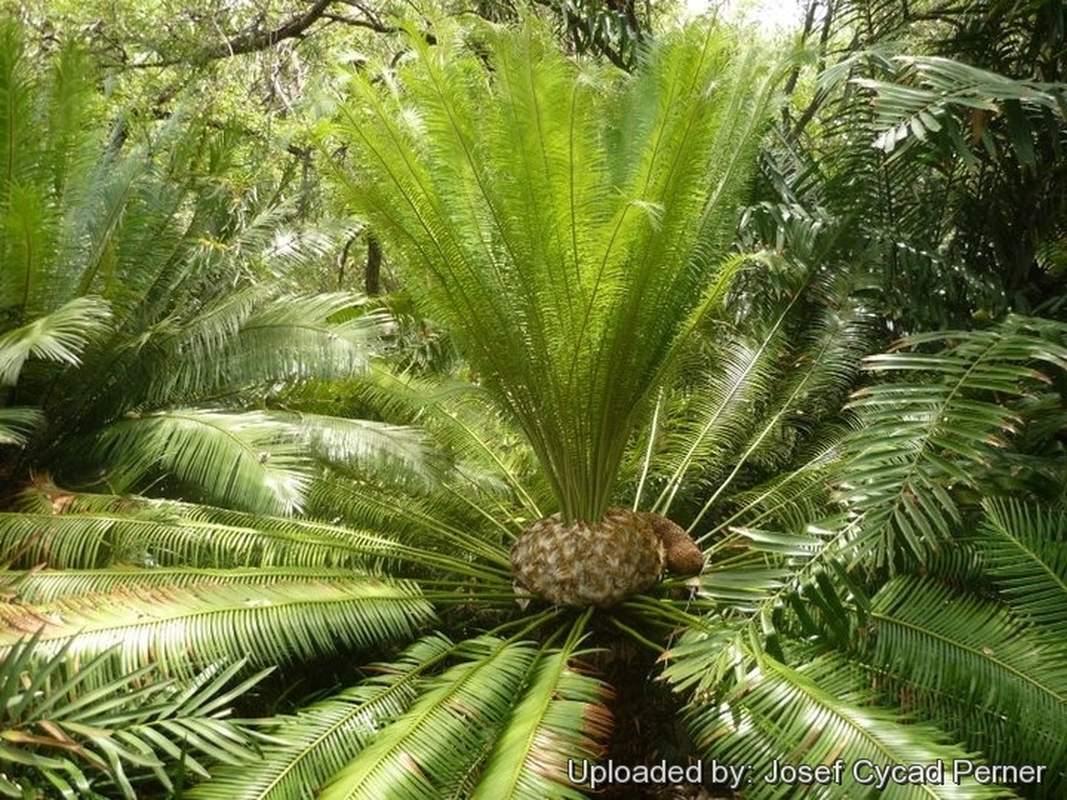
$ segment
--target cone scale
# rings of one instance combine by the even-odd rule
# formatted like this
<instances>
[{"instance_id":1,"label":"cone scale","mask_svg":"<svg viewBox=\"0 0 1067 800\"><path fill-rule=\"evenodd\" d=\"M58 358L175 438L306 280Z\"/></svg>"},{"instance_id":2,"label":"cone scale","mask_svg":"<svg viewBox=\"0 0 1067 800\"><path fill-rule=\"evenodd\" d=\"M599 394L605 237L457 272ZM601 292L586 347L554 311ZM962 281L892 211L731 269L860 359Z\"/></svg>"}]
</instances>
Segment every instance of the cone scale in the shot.
<instances>
[{"instance_id":1,"label":"cone scale","mask_svg":"<svg viewBox=\"0 0 1067 800\"><path fill-rule=\"evenodd\" d=\"M510 550L516 590L531 593L557 605L609 608L651 587L660 577L666 566L681 574L694 574L702 569L703 557L698 547L679 526L661 516L622 508L610 508L599 522L591 523L577 521L563 523L559 513L536 521L518 537Z\"/></svg>"}]
</instances>

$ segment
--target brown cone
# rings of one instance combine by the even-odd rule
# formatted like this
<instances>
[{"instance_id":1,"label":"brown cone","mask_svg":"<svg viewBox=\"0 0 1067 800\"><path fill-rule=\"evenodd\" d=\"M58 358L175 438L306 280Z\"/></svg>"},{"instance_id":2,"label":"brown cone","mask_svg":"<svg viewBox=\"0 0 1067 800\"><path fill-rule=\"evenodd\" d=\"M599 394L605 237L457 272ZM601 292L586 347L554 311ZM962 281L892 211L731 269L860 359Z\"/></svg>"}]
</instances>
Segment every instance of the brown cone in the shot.
<instances>
[{"instance_id":1,"label":"brown cone","mask_svg":"<svg viewBox=\"0 0 1067 800\"><path fill-rule=\"evenodd\" d=\"M539 520L526 529L511 547L511 559L516 585L555 604L577 607L595 606L609 608L648 588L659 579L665 564L664 546L647 515L621 508L610 508L602 521L595 523L573 522L565 525L558 514Z\"/></svg>"},{"instance_id":2,"label":"brown cone","mask_svg":"<svg viewBox=\"0 0 1067 800\"><path fill-rule=\"evenodd\" d=\"M638 512L649 521L664 545L666 557L666 567L673 573L685 576L699 574L704 568L704 554L696 543L683 528L662 515L646 512Z\"/></svg>"}]
</instances>

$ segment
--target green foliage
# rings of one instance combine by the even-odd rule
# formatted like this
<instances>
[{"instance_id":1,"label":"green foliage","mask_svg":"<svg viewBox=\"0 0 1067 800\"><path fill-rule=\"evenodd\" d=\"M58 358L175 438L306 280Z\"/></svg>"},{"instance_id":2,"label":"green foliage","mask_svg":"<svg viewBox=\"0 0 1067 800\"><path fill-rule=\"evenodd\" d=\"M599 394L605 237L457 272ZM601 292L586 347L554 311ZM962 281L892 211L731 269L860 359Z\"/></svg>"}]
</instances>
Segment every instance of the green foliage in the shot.
<instances>
[{"instance_id":1,"label":"green foliage","mask_svg":"<svg viewBox=\"0 0 1067 800\"><path fill-rule=\"evenodd\" d=\"M996 450L1007 447L1020 421L1010 401L1038 391L1051 379L1038 368L1061 370L1067 365L1067 351L1057 340L1041 335L1042 323L1011 317L998 327L987 330L916 335L903 343L898 351L869 358L866 365L871 372L912 377L878 382L857 392L849 405L863 416L864 424L850 440L851 458L841 477L841 501L860 517L854 528L861 531L854 546L878 566L907 555L920 561L952 537L964 521L957 495L965 488L976 491L995 491ZM939 352L921 352L921 346L942 342L946 343Z\"/></svg>"},{"instance_id":2,"label":"green foliage","mask_svg":"<svg viewBox=\"0 0 1067 800\"><path fill-rule=\"evenodd\" d=\"M609 504L625 448L696 319L719 303L737 260L721 263L767 113L774 77L757 47L736 48L727 30L697 27L662 37L632 79L567 60L536 25L528 23L522 33L484 30L472 41L431 47L412 36L417 57L396 76L401 88L391 94L357 75L347 117L334 131L361 156L358 165L341 173L349 202L395 249L434 316L447 323L484 384L518 421L546 472L565 519L598 519Z\"/></svg>"},{"instance_id":3,"label":"green foliage","mask_svg":"<svg viewBox=\"0 0 1067 800\"><path fill-rule=\"evenodd\" d=\"M796 529L738 526L719 551L730 557L709 567L700 578L701 594L718 601L718 612L692 624L669 651L665 677L691 698L687 718L704 756L756 765L755 774L768 774L774 763L831 763L836 757L925 765L965 758L993 764L1046 765L1042 783L1018 787L1022 796L1057 797L1067 777L1059 745L1065 724L1063 643L1064 573L1058 507L1045 507L1025 469L1039 464L1062 471L1062 466L1026 455L1028 418L1018 413L1062 378L1064 329L1047 321L1011 317L993 329L912 336L892 352L867 359L867 368L880 379L856 392L851 403L858 419L826 477L837 482L836 512L799 516ZM775 481L770 498L806 491L805 468ZM961 783L951 789L960 796L1012 796L1005 787ZM750 787L745 796L786 796L786 787ZM890 790L905 796L927 793L931 786L894 785ZM1029 488L1031 503L994 497ZM835 786L812 789L834 797Z\"/></svg>"},{"instance_id":4,"label":"green foliage","mask_svg":"<svg viewBox=\"0 0 1067 800\"><path fill-rule=\"evenodd\" d=\"M39 634L17 641L0 662L0 690L2 731L0 735L0 796L22 798L51 788L68 796L92 796L96 775L104 775L123 798L138 797L132 778L139 771L149 771L168 789L174 788L165 766L180 763L191 773L206 777L210 774L200 759L232 764L246 763L255 757L257 744L266 738L248 721L227 719L227 705L266 675L268 669L236 686L228 686L245 664L239 659L226 669L209 666L184 685L162 679L152 666L115 672L115 647L83 661L72 659L68 646L43 659L38 648Z\"/></svg>"},{"instance_id":5,"label":"green foliage","mask_svg":"<svg viewBox=\"0 0 1067 800\"><path fill-rule=\"evenodd\" d=\"M25 43L12 23L0 48L0 138L11 172L0 176L4 270L0 280L0 475L14 487L0 509L0 795L255 797L584 797L567 779L567 760L617 758L637 707L643 731L671 729L661 751L749 768L744 797L874 795L850 773L854 763L1045 764L1042 784L888 785L890 797L1061 797L1067 784L1063 424L1067 329L1045 319L1009 315L986 327L915 334L861 363L890 311L890 330L970 317L979 274L962 263L960 198L1013 158L1029 181L1060 115L1055 75L1028 78L936 57L869 50L822 73L811 129L788 131L765 161L758 201L740 215L775 78L735 33L697 26L652 45L634 77L557 51L541 28L420 31L394 69L363 64L337 129L344 196L380 232L407 290L470 358L445 375L398 352L399 375L377 354L405 336L360 296L307 294L303 279L338 243L289 228L288 186L256 186L237 163L251 145L233 127L192 116L107 129L83 55ZM578 517L606 502L643 506L647 499L699 535L710 563L696 579L668 579L610 612L518 611L510 585L508 542L558 503ZM792 787L761 781L776 764L834 764L841 759L844 785ZM895 3L846 8L864 46L896 30ZM275 715L255 723L226 716L231 705ZM966 142L970 111L985 126Z\"/></svg>"},{"instance_id":6,"label":"green foliage","mask_svg":"<svg viewBox=\"0 0 1067 800\"><path fill-rule=\"evenodd\" d=\"M188 675L190 668L217 661L232 662L242 657L257 665L307 659L342 648L364 648L409 635L433 615L417 587L374 579L335 579L329 582L306 580L296 583L215 583L205 580L182 587L140 588L134 579L106 593L63 598L45 604L5 609L3 616L8 631L0 635L0 657L6 656L27 632L36 635L35 653L44 656L62 648L72 660L88 659L122 641L122 651L114 661L118 676L148 664L156 664L163 674Z\"/></svg>"}]
</instances>

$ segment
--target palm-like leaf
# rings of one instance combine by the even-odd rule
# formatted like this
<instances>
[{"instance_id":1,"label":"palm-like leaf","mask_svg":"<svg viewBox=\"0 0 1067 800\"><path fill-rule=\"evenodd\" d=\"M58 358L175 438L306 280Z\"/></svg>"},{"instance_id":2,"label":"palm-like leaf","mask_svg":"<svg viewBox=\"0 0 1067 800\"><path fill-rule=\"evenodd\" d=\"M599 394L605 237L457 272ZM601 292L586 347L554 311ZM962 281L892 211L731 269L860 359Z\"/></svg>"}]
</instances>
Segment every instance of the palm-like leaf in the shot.
<instances>
[{"instance_id":1,"label":"palm-like leaf","mask_svg":"<svg viewBox=\"0 0 1067 800\"><path fill-rule=\"evenodd\" d=\"M1014 611L1062 641L1067 636L1067 543L1064 539L1067 522L1063 510L1030 507L1019 502L999 502L991 500L984 504L985 514L983 524L973 541L984 563L986 573L996 583Z\"/></svg>"},{"instance_id":2,"label":"palm-like leaf","mask_svg":"<svg viewBox=\"0 0 1067 800\"><path fill-rule=\"evenodd\" d=\"M870 705L871 692L859 690L854 666L839 658L820 658L793 669L763 654L738 676L736 687L726 694L723 702L694 702L688 712L698 746L707 753L714 752L727 763L745 766L743 787L746 798L794 797L798 786L781 778L784 765L840 765L837 779L805 786L808 796L829 798L871 796L873 771L863 772L863 764L934 765L935 771L931 784L890 781L878 788L878 796L901 798L944 797L1004 797L1005 790L966 777L955 784L950 770L954 759L966 759L969 754L944 742L945 736L932 727L916 724L902 725L900 717ZM710 750L721 739L722 745Z\"/></svg>"},{"instance_id":3,"label":"palm-like leaf","mask_svg":"<svg viewBox=\"0 0 1067 800\"><path fill-rule=\"evenodd\" d=\"M120 674L154 663L167 673L186 677L196 665L247 657L255 664L278 663L335 651L340 647L363 647L407 636L434 614L415 585L365 578L316 582L259 584L207 583L154 589L120 588L105 594L63 598L40 606L3 607L4 629L0 634L0 656L13 650L26 635L37 635L35 652L42 655L66 647L68 658L86 660L122 642L114 667Z\"/></svg>"},{"instance_id":4,"label":"palm-like leaf","mask_svg":"<svg viewBox=\"0 0 1067 800\"><path fill-rule=\"evenodd\" d=\"M110 316L108 305L99 298L81 297L61 306L47 316L39 318L24 326L7 332L0 336L0 386L11 386L16 384L24 363L29 358L45 359L71 365L79 364L79 354L93 337L101 332Z\"/></svg>"},{"instance_id":5,"label":"palm-like leaf","mask_svg":"<svg viewBox=\"0 0 1067 800\"><path fill-rule=\"evenodd\" d=\"M577 637L559 651L545 651L527 644L484 638L470 640L455 648L462 661L428 681L408 712L384 728L323 792L323 797L363 797L372 792L394 797L470 796L475 797L582 797L567 782L566 759L596 756L597 744L610 726L610 718L601 704L603 688L596 679L577 673L569 662L576 656Z\"/></svg>"},{"instance_id":6,"label":"palm-like leaf","mask_svg":"<svg viewBox=\"0 0 1067 800\"><path fill-rule=\"evenodd\" d=\"M190 792L190 798L229 800L303 798L313 794L368 744L383 726L400 716L417 696L416 681L420 675L438 663L454 649L452 643L440 636L430 636L418 641L392 662L377 666L381 673L352 688L303 709L296 718L284 720L285 741L265 748L263 760L259 764L215 771L211 780Z\"/></svg>"},{"instance_id":7,"label":"palm-like leaf","mask_svg":"<svg viewBox=\"0 0 1067 800\"><path fill-rule=\"evenodd\" d=\"M1062 118L1064 107L1062 86L1017 80L947 58L935 56L912 57L898 56L892 60L899 71L894 82L858 78L856 82L876 93L877 124L885 128L874 145L887 152L904 149L946 128L954 144L974 162L958 121L950 112L962 108L1007 115L1012 144L1020 162L1032 168L1037 167L1031 129L1022 110L1045 109ZM980 140L990 151L995 152L994 139L987 130L971 131L971 138Z\"/></svg>"},{"instance_id":8,"label":"palm-like leaf","mask_svg":"<svg viewBox=\"0 0 1067 800\"><path fill-rule=\"evenodd\" d=\"M850 406L862 415L865 423L853 439L851 461L842 479L841 500L863 520L856 525L863 531L856 543L857 551L882 565L900 550L919 560L950 537L962 518L953 487L975 487L1019 423L1015 414L1003 399L1025 394L1049 379L1036 367L1062 368L1067 362L1067 350L1041 333L1041 327L1014 317L995 329L948 334L942 333L911 337L900 351L870 358L867 367L876 374L899 374L924 378L882 382L857 392ZM922 344L946 342L940 353L918 352Z\"/></svg>"},{"instance_id":9,"label":"palm-like leaf","mask_svg":"<svg viewBox=\"0 0 1067 800\"><path fill-rule=\"evenodd\" d=\"M888 584L871 600L871 663L886 671L890 689L902 682L918 713L936 720L975 747L980 747L991 763L1020 763L1020 757L1049 767L1048 783L1052 785L1067 764L1061 743L1067 732L1067 664L1060 639L1027 630L1019 621L1011 619L1003 608L976 598L953 597L947 589L919 579L896 579Z\"/></svg>"},{"instance_id":10,"label":"palm-like leaf","mask_svg":"<svg viewBox=\"0 0 1067 800\"><path fill-rule=\"evenodd\" d=\"M388 98L369 82L356 81L359 100L371 110L367 119L353 112L338 131L364 157L359 176L343 175L352 205L397 246L439 318L448 322L497 399L515 415L548 475L565 519L598 520L609 503L624 450L654 387L661 381L691 317L720 298L730 272L718 265L762 128L772 84L756 48L735 49L721 30L691 30L664 38L632 81L568 62L533 24L519 34L487 31L493 68L456 50L445 60L415 37L416 67L404 73L403 95Z\"/></svg>"},{"instance_id":11,"label":"palm-like leaf","mask_svg":"<svg viewBox=\"0 0 1067 800\"><path fill-rule=\"evenodd\" d=\"M229 669L208 668L183 687L159 678L151 665L115 675L113 650L106 650L74 666L66 646L47 659L36 649L37 635L16 643L0 662L0 697L3 701L0 763L6 766L0 782L0 796L22 797L49 786L73 797L75 791L88 795L100 787L100 776L110 780L125 799L138 796L131 779L139 773L153 773L165 787L173 787L164 765L181 762L193 773L206 777L209 773L201 760L234 764L252 761L259 734L246 722L226 719L225 705L266 675L262 672L238 686L228 686L245 663L239 659Z\"/></svg>"},{"instance_id":12,"label":"palm-like leaf","mask_svg":"<svg viewBox=\"0 0 1067 800\"><path fill-rule=\"evenodd\" d=\"M500 798L583 797L568 783L571 773L568 767L581 759L594 762L601 756L601 743L610 733L613 719L603 703L606 690L603 684L591 676L581 674L570 661L574 652L569 648L542 655L520 701L515 706L495 745L478 782L471 792L472 798Z\"/></svg>"}]
</instances>

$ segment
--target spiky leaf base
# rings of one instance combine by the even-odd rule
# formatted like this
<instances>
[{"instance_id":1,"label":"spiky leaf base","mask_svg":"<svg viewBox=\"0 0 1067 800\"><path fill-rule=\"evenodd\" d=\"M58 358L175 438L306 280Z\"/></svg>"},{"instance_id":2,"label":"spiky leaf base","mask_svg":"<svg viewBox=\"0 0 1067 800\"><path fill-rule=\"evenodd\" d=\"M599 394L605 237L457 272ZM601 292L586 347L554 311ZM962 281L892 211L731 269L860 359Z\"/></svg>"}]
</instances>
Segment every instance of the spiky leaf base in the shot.
<instances>
[{"instance_id":1,"label":"spiky leaf base","mask_svg":"<svg viewBox=\"0 0 1067 800\"><path fill-rule=\"evenodd\" d=\"M575 522L564 524L558 514L537 521L524 531L511 547L511 559L516 586L556 604L568 606L609 608L648 588L657 581L665 566L665 548L648 515L622 508L610 508L602 521L594 523Z\"/></svg>"}]
</instances>

